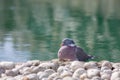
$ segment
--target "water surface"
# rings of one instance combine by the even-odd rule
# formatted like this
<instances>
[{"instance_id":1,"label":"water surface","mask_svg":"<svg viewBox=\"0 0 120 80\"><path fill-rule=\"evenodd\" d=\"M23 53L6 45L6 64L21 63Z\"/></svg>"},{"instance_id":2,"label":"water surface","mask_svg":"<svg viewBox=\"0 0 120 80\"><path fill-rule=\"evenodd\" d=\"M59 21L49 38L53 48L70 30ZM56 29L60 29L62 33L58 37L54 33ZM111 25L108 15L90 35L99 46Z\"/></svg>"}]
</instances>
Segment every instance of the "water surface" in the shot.
<instances>
[{"instance_id":1,"label":"water surface","mask_svg":"<svg viewBox=\"0 0 120 80\"><path fill-rule=\"evenodd\" d=\"M7 61L22 62L24 61L37 59L42 60L50 60L56 58L57 58L57 52L60 46L61 40L66 37L74 39L77 45L81 46L88 54L94 55L98 57L98 58L94 59L98 61L103 60L107 60L115 62L119 62L120 60L120 14L119 5L116 1L112 0L108 1L110 5L105 5L106 2L102 1L97 1L91 0L90 2L86 0L63 0L65 1L60 0L56 1L57 0L50 0L52 1L46 0L10 0L12 1L5 0L1 0L0 3L0 61Z\"/></svg>"}]
</instances>

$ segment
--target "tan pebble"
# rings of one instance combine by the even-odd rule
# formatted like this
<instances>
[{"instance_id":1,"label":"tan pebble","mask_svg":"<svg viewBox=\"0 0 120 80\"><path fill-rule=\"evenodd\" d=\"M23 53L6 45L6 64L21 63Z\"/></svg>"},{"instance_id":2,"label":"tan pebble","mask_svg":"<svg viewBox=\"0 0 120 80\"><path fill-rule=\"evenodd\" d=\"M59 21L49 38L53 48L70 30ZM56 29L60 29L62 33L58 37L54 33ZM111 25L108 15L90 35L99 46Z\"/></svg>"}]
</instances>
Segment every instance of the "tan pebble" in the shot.
<instances>
[{"instance_id":1,"label":"tan pebble","mask_svg":"<svg viewBox=\"0 0 120 80\"><path fill-rule=\"evenodd\" d=\"M91 61L92 62L87 62L84 64L84 68L87 69L93 69L98 68L98 66L97 62Z\"/></svg>"},{"instance_id":2,"label":"tan pebble","mask_svg":"<svg viewBox=\"0 0 120 80\"><path fill-rule=\"evenodd\" d=\"M83 68L84 62L77 61L73 61L70 66L71 70L74 71L79 68Z\"/></svg>"},{"instance_id":3,"label":"tan pebble","mask_svg":"<svg viewBox=\"0 0 120 80\"><path fill-rule=\"evenodd\" d=\"M29 78L25 76L25 78L24 76L22 80L29 80Z\"/></svg>"},{"instance_id":4,"label":"tan pebble","mask_svg":"<svg viewBox=\"0 0 120 80\"><path fill-rule=\"evenodd\" d=\"M79 76L80 76L85 73L86 73L86 70L83 68L79 68L74 72L72 77L75 78L79 78Z\"/></svg>"},{"instance_id":5,"label":"tan pebble","mask_svg":"<svg viewBox=\"0 0 120 80\"><path fill-rule=\"evenodd\" d=\"M100 70L96 69L89 69L88 71L87 69L87 74L89 78L95 77L96 76L100 76Z\"/></svg>"},{"instance_id":6,"label":"tan pebble","mask_svg":"<svg viewBox=\"0 0 120 80\"><path fill-rule=\"evenodd\" d=\"M85 74L80 75L80 80L84 80L88 78L87 73L83 73Z\"/></svg>"}]
</instances>

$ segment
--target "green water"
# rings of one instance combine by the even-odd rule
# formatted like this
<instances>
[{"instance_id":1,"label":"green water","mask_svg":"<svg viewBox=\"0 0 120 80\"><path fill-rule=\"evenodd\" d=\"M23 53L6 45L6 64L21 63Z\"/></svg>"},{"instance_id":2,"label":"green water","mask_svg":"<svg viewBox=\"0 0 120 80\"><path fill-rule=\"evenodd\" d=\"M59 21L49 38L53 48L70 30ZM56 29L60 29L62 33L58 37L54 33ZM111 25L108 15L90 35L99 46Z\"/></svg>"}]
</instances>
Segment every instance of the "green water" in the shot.
<instances>
[{"instance_id":1,"label":"green water","mask_svg":"<svg viewBox=\"0 0 120 80\"><path fill-rule=\"evenodd\" d=\"M89 54L99 57L94 60L98 61L103 60L107 60L115 62L119 62L120 60L120 9L119 0L100 0L102 1L94 0L89 0L91 1L85 0L0 0L0 61L11 61L20 62L24 61L37 59L42 60L50 60L56 58L57 58L57 52L60 46L61 40L66 37L73 38L71 39L75 40L76 44L80 46Z\"/></svg>"}]
</instances>

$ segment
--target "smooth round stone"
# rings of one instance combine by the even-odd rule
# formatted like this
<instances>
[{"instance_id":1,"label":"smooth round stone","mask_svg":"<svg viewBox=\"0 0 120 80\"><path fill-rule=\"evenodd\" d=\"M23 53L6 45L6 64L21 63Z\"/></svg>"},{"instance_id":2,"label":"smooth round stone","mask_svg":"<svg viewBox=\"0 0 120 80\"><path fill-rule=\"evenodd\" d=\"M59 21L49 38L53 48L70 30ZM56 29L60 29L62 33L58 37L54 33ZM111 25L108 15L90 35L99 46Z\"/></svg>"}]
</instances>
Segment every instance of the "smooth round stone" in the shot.
<instances>
[{"instance_id":1,"label":"smooth round stone","mask_svg":"<svg viewBox=\"0 0 120 80\"><path fill-rule=\"evenodd\" d=\"M87 72L87 76L90 78L97 76L100 76L100 70L96 69L88 69Z\"/></svg>"},{"instance_id":2,"label":"smooth round stone","mask_svg":"<svg viewBox=\"0 0 120 80\"><path fill-rule=\"evenodd\" d=\"M98 66L97 62L91 61L92 62L87 62L84 64L84 68L87 69L93 69L98 68Z\"/></svg>"},{"instance_id":3,"label":"smooth round stone","mask_svg":"<svg viewBox=\"0 0 120 80\"><path fill-rule=\"evenodd\" d=\"M13 69L15 67L15 63L13 62L0 62L0 67L3 67L5 69Z\"/></svg>"},{"instance_id":4,"label":"smooth round stone","mask_svg":"<svg viewBox=\"0 0 120 80\"><path fill-rule=\"evenodd\" d=\"M112 63L108 61L103 61L102 63L102 67L107 67L111 69L112 69Z\"/></svg>"},{"instance_id":5,"label":"smooth round stone","mask_svg":"<svg viewBox=\"0 0 120 80\"><path fill-rule=\"evenodd\" d=\"M48 75L50 75L56 72L52 69L48 69L43 72L48 73Z\"/></svg>"},{"instance_id":6,"label":"smooth round stone","mask_svg":"<svg viewBox=\"0 0 120 80\"><path fill-rule=\"evenodd\" d=\"M101 77L101 79L106 80L110 80L111 74L102 74Z\"/></svg>"},{"instance_id":7,"label":"smooth round stone","mask_svg":"<svg viewBox=\"0 0 120 80\"><path fill-rule=\"evenodd\" d=\"M64 66L60 66L57 70L58 73L61 74L65 71L69 71L70 69Z\"/></svg>"},{"instance_id":8,"label":"smooth round stone","mask_svg":"<svg viewBox=\"0 0 120 80\"><path fill-rule=\"evenodd\" d=\"M14 77L16 78L14 79L19 80L24 80L26 78L22 75L18 75Z\"/></svg>"},{"instance_id":9,"label":"smooth round stone","mask_svg":"<svg viewBox=\"0 0 120 80\"><path fill-rule=\"evenodd\" d=\"M76 80L72 78L73 77L66 76L68 77L64 77L63 80Z\"/></svg>"},{"instance_id":10,"label":"smooth round stone","mask_svg":"<svg viewBox=\"0 0 120 80\"><path fill-rule=\"evenodd\" d=\"M42 63L38 66L41 67L42 67L46 69L52 69L56 70L58 68L58 64L57 63L45 62L46 63Z\"/></svg>"},{"instance_id":11,"label":"smooth round stone","mask_svg":"<svg viewBox=\"0 0 120 80\"><path fill-rule=\"evenodd\" d=\"M56 76L60 76L59 75L58 73L54 73L50 75L49 74L48 80L53 80Z\"/></svg>"},{"instance_id":12,"label":"smooth round stone","mask_svg":"<svg viewBox=\"0 0 120 80\"><path fill-rule=\"evenodd\" d=\"M90 80L101 80L101 78L97 76L95 77L94 77Z\"/></svg>"},{"instance_id":13,"label":"smooth round stone","mask_svg":"<svg viewBox=\"0 0 120 80\"><path fill-rule=\"evenodd\" d=\"M115 79L120 78L120 72L114 72L113 74L112 72L111 80L117 80Z\"/></svg>"},{"instance_id":14,"label":"smooth round stone","mask_svg":"<svg viewBox=\"0 0 120 80\"><path fill-rule=\"evenodd\" d=\"M83 68L79 68L74 72L72 77L75 78L79 79L78 78L83 74L86 73L86 70Z\"/></svg>"},{"instance_id":15,"label":"smooth round stone","mask_svg":"<svg viewBox=\"0 0 120 80\"><path fill-rule=\"evenodd\" d=\"M17 76L19 74L11 70L6 70L5 74L8 76Z\"/></svg>"},{"instance_id":16,"label":"smooth round stone","mask_svg":"<svg viewBox=\"0 0 120 80\"><path fill-rule=\"evenodd\" d=\"M26 75L31 74L31 71L30 67L24 67L24 68L19 70L20 74Z\"/></svg>"},{"instance_id":17,"label":"smooth round stone","mask_svg":"<svg viewBox=\"0 0 120 80\"><path fill-rule=\"evenodd\" d=\"M34 66L38 66L40 63L40 61L38 60L34 60L30 61L27 61L27 64Z\"/></svg>"},{"instance_id":18,"label":"smooth round stone","mask_svg":"<svg viewBox=\"0 0 120 80\"><path fill-rule=\"evenodd\" d=\"M38 76L35 74L30 74L26 76L26 79L31 80L39 80Z\"/></svg>"},{"instance_id":19,"label":"smooth round stone","mask_svg":"<svg viewBox=\"0 0 120 80\"><path fill-rule=\"evenodd\" d=\"M116 69L120 69L120 63L113 63L113 67Z\"/></svg>"},{"instance_id":20,"label":"smooth round stone","mask_svg":"<svg viewBox=\"0 0 120 80\"><path fill-rule=\"evenodd\" d=\"M84 80L88 78L87 73L82 73L84 74L80 75L80 80Z\"/></svg>"},{"instance_id":21,"label":"smooth round stone","mask_svg":"<svg viewBox=\"0 0 120 80\"><path fill-rule=\"evenodd\" d=\"M77 61L73 61L72 63L71 61L70 69L71 67L72 71L74 71L79 68L83 68L84 62Z\"/></svg>"},{"instance_id":22,"label":"smooth round stone","mask_svg":"<svg viewBox=\"0 0 120 80\"><path fill-rule=\"evenodd\" d=\"M59 76L63 78L67 76L72 76L72 73L69 71L65 71Z\"/></svg>"},{"instance_id":23,"label":"smooth round stone","mask_svg":"<svg viewBox=\"0 0 120 80\"><path fill-rule=\"evenodd\" d=\"M5 73L5 69L2 67L0 67L0 74Z\"/></svg>"},{"instance_id":24,"label":"smooth round stone","mask_svg":"<svg viewBox=\"0 0 120 80\"><path fill-rule=\"evenodd\" d=\"M31 71L33 73L37 73L42 70L37 66L34 66Z\"/></svg>"}]
</instances>

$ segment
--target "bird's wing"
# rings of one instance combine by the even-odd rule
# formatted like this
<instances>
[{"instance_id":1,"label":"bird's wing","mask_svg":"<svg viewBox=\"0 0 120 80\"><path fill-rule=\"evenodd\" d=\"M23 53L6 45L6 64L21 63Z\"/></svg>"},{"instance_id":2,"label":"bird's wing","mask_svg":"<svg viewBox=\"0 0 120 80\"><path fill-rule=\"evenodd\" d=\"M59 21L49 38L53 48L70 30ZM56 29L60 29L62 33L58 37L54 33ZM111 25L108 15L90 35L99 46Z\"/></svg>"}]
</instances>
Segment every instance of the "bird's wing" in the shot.
<instances>
[{"instance_id":1,"label":"bird's wing","mask_svg":"<svg viewBox=\"0 0 120 80\"><path fill-rule=\"evenodd\" d=\"M84 52L82 48L78 47L76 47L76 57L77 57L79 61L85 61L89 59L90 57L91 56L87 55L88 54Z\"/></svg>"}]
</instances>

